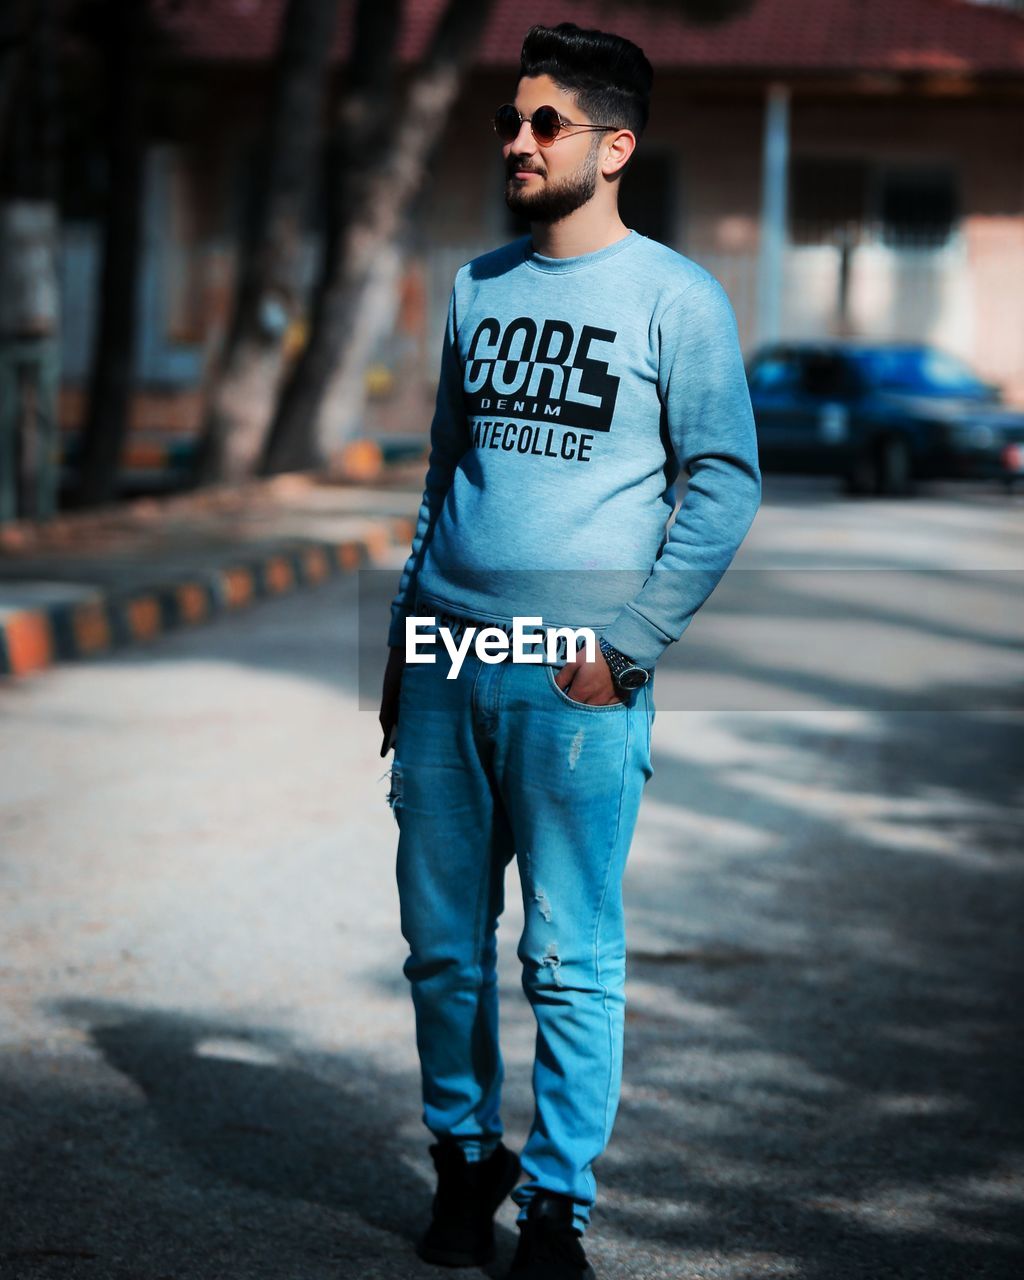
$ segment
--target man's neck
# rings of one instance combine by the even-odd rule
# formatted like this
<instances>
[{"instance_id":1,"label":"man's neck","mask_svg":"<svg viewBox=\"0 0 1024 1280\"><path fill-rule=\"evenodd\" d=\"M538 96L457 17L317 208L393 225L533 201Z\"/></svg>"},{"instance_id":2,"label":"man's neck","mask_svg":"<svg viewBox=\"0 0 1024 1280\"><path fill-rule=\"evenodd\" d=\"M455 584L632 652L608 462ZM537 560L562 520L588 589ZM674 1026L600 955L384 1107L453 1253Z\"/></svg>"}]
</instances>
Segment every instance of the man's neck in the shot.
<instances>
[{"instance_id":1,"label":"man's neck","mask_svg":"<svg viewBox=\"0 0 1024 1280\"><path fill-rule=\"evenodd\" d=\"M556 223L531 223L531 234L534 251L545 257L560 258L578 257L605 248L624 238L630 232L616 211L612 217L579 217L586 212L582 209Z\"/></svg>"}]
</instances>

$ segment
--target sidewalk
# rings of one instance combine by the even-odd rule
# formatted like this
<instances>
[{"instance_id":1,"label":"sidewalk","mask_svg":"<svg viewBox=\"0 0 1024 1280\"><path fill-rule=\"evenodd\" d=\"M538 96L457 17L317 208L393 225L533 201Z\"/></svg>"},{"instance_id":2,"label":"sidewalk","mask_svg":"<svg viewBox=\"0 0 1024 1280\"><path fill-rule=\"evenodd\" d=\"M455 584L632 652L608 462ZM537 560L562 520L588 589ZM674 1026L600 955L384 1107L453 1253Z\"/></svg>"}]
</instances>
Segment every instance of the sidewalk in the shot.
<instances>
[{"instance_id":1,"label":"sidewalk","mask_svg":"<svg viewBox=\"0 0 1024 1280\"><path fill-rule=\"evenodd\" d=\"M186 494L138 499L99 511L68 513L43 526L26 520L0 528L0 676L21 676L59 662L83 658L129 644L151 641L165 632L247 607L251 602L319 584L335 574L375 563L396 548L411 544L422 487L423 461L391 466L375 484L338 484L296 473Z\"/></svg>"}]
</instances>

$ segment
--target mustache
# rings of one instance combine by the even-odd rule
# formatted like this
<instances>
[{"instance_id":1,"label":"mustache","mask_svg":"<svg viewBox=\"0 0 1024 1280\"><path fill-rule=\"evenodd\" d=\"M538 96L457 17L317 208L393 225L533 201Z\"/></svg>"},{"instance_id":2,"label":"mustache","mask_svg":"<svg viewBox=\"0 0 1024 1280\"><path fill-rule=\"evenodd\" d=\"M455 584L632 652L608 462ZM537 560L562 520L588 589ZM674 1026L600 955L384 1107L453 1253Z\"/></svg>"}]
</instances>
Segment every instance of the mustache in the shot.
<instances>
[{"instance_id":1,"label":"mustache","mask_svg":"<svg viewBox=\"0 0 1024 1280\"><path fill-rule=\"evenodd\" d=\"M510 161L507 165L507 176L512 177L517 172L528 172L532 173L543 174L543 170L535 168L527 164L517 163Z\"/></svg>"}]
</instances>

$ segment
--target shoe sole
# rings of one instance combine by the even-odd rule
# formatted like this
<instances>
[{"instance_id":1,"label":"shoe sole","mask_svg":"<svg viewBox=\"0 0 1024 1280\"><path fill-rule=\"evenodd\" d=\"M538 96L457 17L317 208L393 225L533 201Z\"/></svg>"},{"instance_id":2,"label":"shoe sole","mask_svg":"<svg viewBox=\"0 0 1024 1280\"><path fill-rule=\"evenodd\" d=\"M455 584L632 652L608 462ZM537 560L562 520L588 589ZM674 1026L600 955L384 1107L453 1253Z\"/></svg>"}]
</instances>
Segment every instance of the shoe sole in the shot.
<instances>
[{"instance_id":1,"label":"shoe sole","mask_svg":"<svg viewBox=\"0 0 1024 1280\"><path fill-rule=\"evenodd\" d=\"M514 1270L510 1270L507 1274L506 1280L514 1280L531 1274L533 1266L532 1262L527 1262L525 1266ZM580 1275L580 1280L597 1280L596 1274L592 1265L588 1262L585 1270Z\"/></svg>"},{"instance_id":2,"label":"shoe sole","mask_svg":"<svg viewBox=\"0 0 1024 1280\"><path fill-rule=\"evenodd\" d=\"M420 1241L415 1250L418 1257L427 1262L450 1267L466 1267L487 1265L495 1259L496 1251L493 1245L487 1250L472 1254L456 1251L440 1250L425 1246ZM500 1194L496 1192L490 1212L492 1218L498 1208L518 1182L521 1172L521 1162L513 1152L513 1162L509 1167L509 1173L500 1186Z\"/></svg>"}]
</instances>

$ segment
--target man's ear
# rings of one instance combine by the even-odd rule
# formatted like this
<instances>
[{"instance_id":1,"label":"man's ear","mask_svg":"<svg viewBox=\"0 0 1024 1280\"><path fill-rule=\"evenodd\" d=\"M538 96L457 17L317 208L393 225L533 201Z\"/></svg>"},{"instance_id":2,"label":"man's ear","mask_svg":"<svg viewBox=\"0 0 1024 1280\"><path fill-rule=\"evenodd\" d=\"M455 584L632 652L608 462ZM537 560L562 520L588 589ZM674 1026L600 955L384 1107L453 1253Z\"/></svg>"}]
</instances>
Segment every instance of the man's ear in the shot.
<instances>
[{"instance_id":1,"label":"man's ear","mask_svg":"<svg viewBox=\"0 0 1024 1280\"><path fill-rule=\"evenodd\" d=\"M601 164L601 172L605 177L610 178L616 176L629 159L636 147L636 137L629 129L619 129L604 146Z\"/></svg>"}]
</instances>

